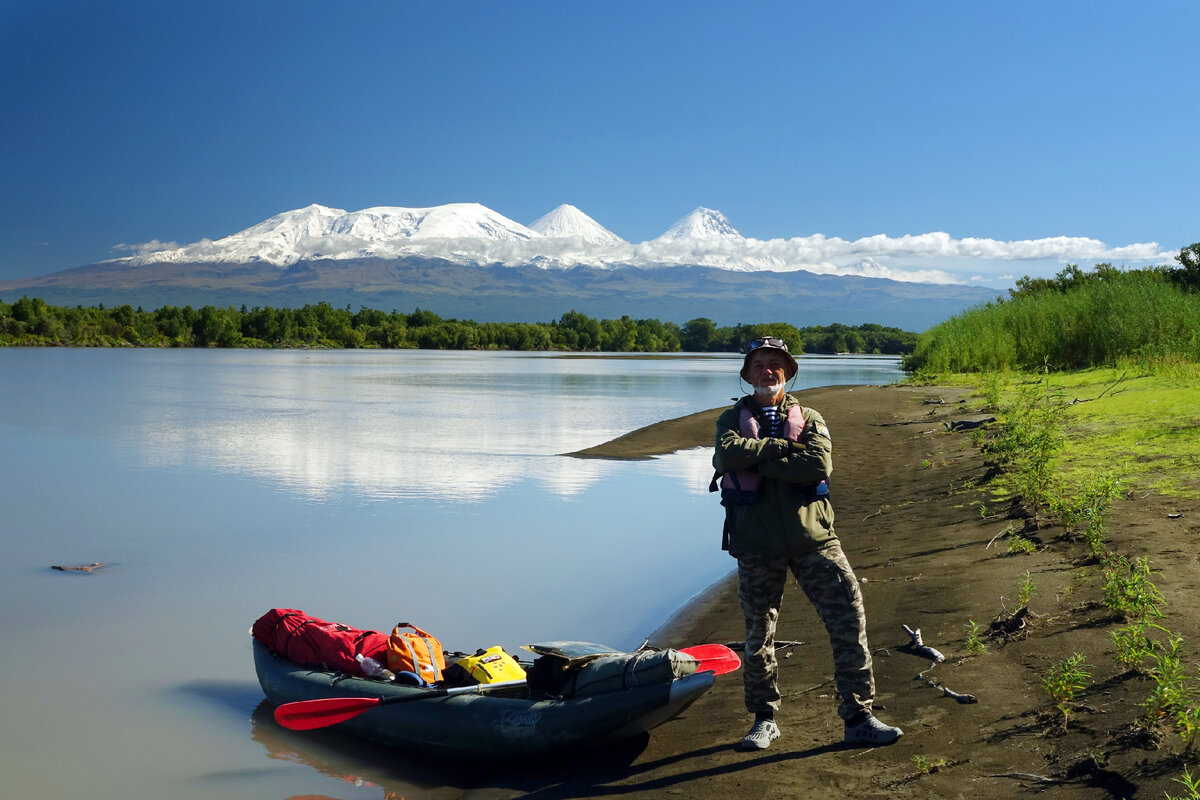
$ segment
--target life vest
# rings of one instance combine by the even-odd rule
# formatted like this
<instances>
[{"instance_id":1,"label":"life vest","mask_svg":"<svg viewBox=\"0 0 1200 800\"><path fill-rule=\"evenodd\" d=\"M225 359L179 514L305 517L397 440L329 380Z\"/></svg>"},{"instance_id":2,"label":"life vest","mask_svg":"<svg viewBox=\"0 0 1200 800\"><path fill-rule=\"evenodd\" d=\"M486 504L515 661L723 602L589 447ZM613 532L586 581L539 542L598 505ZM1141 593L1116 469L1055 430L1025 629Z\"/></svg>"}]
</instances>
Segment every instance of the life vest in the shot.
<instances>
[{"instance_id":1,"label":"life vest","mask_svg":"<svg viewBox=\"0 0 1200 800\"><path fill-rule=\"evenodd\" d=\"M762 477L757 471L745 470L738 470L724 473L721 478L720 485L722 505L747 505L757 499L758 491L761 485ZM805 425L801 404L795 403L788 410L783 419L781 437L794 442L799 442ZM739 433L745 438L761 439L760 424L750 409L744 406L740 411L739 420Z\"/></svg>"}]
</instances>

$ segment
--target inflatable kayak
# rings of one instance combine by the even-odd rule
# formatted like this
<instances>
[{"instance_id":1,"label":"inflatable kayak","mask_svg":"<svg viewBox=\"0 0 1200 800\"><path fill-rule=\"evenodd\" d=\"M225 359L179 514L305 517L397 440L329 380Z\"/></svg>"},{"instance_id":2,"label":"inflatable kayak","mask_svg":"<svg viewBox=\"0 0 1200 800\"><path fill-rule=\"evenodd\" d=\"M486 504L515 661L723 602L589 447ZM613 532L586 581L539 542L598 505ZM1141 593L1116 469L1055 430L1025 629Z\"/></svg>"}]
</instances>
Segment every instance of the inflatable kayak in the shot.
<instances>
[{"instance_id":1,"label":"inflatable kayak","mask_svg":"<svg viewBox=\"0 0 1200 800\"><path fill-rule=\"evenodd\" d=\"M278 707L274 716L287 728L329 727L399 748L449 755L488 758L525 755L614 742L645 732L675 717L713 685L716 673L736 668L734 654L695 657L684 651L662 651L646 655L616 654L607 648L590 658L563 656L559 670L567 679L548 691L529 680L449 689L403 685L295 663L281 657L255 638L252 643L257 676L267 699ZM554 660L559 645L585 643L551 643L537 651ZM640 663L653 656L657 663L639 673Z\"/></svg>"}]
</instances>

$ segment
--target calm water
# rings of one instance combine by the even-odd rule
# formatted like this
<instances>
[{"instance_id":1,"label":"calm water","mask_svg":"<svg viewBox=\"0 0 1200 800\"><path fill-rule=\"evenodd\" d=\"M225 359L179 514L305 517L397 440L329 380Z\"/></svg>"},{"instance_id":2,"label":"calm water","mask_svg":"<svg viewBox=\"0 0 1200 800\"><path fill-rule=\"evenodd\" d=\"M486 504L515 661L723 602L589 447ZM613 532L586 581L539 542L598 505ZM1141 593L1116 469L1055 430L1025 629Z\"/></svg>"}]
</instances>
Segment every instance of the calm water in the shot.
<instances>
[{"instance_id":1,"label":"calm water","mask_svg":"<svg viewBox=\"0 0 1200 800\"><path fill-rule=\"evenodd\" d=\"M385 629L404 619L433 631L451 650L572 638L633 649L692 596L727 574L732 563L719 549L720 508L707 492L710 451L700 448L649 461L621 462L562 457L650 423L723 405L739 393L737 356L647 358L495 353L0 349L0 544L0 798L230 798L456 796L446 775L336 735L294 734L274 726L255 680L246 630L269 607L292 607L359 627ZM890 383L901 376L895 359L807 357L794 387ZM48 567L96 562L109 565L93 574L63 573Z\"/></svg>"}]
</instances>

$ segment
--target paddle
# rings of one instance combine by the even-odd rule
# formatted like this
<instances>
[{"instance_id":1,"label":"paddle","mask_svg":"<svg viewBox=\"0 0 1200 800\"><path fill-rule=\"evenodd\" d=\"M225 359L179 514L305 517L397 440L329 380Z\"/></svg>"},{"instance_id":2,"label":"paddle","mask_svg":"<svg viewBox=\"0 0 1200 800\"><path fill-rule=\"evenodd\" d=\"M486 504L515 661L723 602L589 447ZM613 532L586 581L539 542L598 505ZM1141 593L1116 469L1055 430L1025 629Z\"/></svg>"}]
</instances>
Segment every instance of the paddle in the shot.
<instances>
[{"instance_id":1,"label":"paddle","mask_svg":"<svg viewBox=\"0 0 1200 800\"><path fill-rule=\"evenodd\" d=\"M740 657L732 650L725 645L717 644L703 644L680 649L679 651L690 656L699 662L697 671L712 671L716 675L726 674L739 668L741 664Z\"/></svg>"},{"instance_id":2,"label":"paddle","mask_svg":"<svg viewBox=\"0 0 1200 800\"><path fill-rule=\"evenodd\" d=\"M275 720L284 727L293 730L308 730L330 726L352 718L374 707L421 699L471 693L480 693L496 689L524 685L526 680L520 680L429 690L402 695L385 697L373 697L328 698L288 703L275 708ZM722 644L706 644L683 648L679 651L698 660L697 672L710 671L718 675L737 670L742 662L736 653Z\"/></svg>"},{"instance_id":3,"label":"paddle","mask_svg":"<svg viewBox=\"0 0 1200 800\"><path fill-rule=\"evenodd\" d=\"M276 708L274 714L276 721L285 728L296 730L307 730L330 726L349 719L377 706L428 698L489 691L495 689L525 685L526 679L429 690L402 695L368 698L364 697L328 698L288 703Z\"/></svg>"}]
</instances>

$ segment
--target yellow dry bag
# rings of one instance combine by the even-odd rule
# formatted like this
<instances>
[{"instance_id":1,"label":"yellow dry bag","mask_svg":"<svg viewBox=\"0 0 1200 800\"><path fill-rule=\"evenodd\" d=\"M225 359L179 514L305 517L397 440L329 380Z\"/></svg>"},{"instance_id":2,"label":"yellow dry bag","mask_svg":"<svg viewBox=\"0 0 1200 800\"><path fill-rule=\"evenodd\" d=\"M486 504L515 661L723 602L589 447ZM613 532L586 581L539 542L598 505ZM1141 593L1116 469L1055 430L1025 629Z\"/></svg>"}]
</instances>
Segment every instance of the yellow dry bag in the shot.
<instances>
[{"instance_id":1,"label":"yellow dry bag","mask_svg":"<svg viewBox=\"0 0 1200 800\"><path fill-rule=\"evenodd\" d=\"M515 658L509 654L500 646L494 646L484 650L480 650L474 655L466 657L454 662L481 684L520 680L525 678L525 672Z\"/></svg>"}]
</instances>

